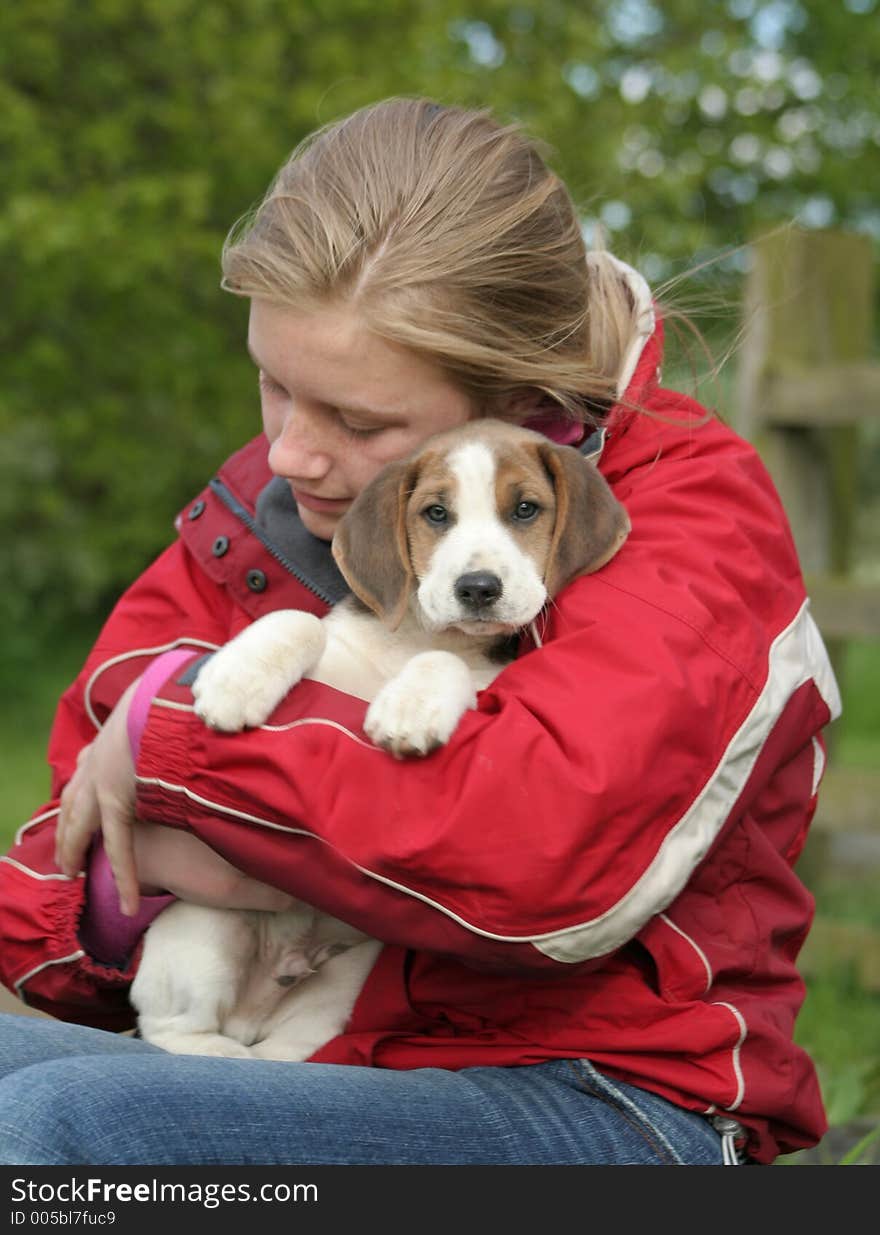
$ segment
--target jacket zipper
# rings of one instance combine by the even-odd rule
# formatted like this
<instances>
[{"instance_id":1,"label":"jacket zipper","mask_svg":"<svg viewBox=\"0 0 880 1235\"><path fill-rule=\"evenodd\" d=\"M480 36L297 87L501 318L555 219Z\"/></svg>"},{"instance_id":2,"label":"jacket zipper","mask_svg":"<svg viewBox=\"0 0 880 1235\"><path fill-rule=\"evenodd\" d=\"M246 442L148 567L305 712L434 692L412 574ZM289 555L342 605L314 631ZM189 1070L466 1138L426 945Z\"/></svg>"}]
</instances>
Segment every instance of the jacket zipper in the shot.
<instances>
[{"instance_id":1,"label":"jacket zipper","mask_svg":"<svg viewBox=\"0 0 880 1235\"><path fill-rule=\"evenodd\" d=\"M265 535L255 519L234 494L218 477L210 481L210 487L224 505L259 541L271 556L289 573L299 582L323 602L331 607L336 603L333 599L325 594L294 565Z\"/></svg>"}]
</instances>

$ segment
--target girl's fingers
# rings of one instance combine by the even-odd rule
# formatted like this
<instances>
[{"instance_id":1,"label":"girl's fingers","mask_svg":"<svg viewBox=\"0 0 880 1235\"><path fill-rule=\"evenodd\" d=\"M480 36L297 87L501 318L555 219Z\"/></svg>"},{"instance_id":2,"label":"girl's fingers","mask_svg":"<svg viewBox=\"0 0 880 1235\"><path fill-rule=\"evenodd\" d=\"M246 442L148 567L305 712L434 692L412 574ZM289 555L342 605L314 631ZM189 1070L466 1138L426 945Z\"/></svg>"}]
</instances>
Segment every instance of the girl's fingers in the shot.
<instances>
[{"instance_id":1,"label":"girl's fingers","mask_svg":"<svg viewBox=\"0 0 880 1235\"><path fill-rule=\"evenodd\" d=\"M59 816L56 832L56 847L55 860L62 872L70 878L76 877L82 868L86 852L93 836L100 826L101 820L99 807L93 784L81 764L74 776L61 795Z\"/></svg>"},{"instance_id":2,"label":"girl's fingers","mask_svg":"<svg viewBox=\"0 0 880 1235\"><path fill-rule=\"evenodd\" d=\"M94 834L101 829L107 855L118 889L122 911L129 916L138 912L139 896L132 832L135 816L136 782L127 729L127 713L138 682L129 685L106 720L97 737L79 753L74 773L61 795L56 834L56 863L67 877L75 877L81 869Z\"/></svg>"},{"instance_id":3,"label":"girl's fingers","mask_svg":"<svg viewBox=\"0 0 880 1235\"><path fill-rule=\"evenodd\" d=\"M137 914L140 902L140 888L135 859L133 825L128 808L117 802L103 802L101 820L104 847L111 867L118 892L121 912L128 917Z\"/></svg>"}]
</instances>

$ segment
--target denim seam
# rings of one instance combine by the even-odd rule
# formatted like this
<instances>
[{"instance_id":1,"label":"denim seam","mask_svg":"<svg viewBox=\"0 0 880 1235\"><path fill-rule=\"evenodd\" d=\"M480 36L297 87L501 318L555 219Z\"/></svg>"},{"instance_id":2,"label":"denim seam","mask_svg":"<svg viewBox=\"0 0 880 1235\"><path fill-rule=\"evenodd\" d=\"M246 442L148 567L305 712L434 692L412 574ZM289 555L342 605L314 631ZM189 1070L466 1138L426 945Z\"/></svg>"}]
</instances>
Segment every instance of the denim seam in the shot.
<instances>
[{"instance_id":1,"label":"denim seam","mask_svg":"<svg viewBox=\"0 0 880 1235\"><path fill-rule=\"evenodd\" d=\"M567 1062L575 1073L579 1087L586 1093L604 1102L615 1109L643 1138L651 1147L659 1158L668 1160L668 1164L677 1165L684 1165L681 1159L664 1135L653 1125L645 1114L630 1100L612 1085L607 1078L599 1074L582 1060L568 1060ZM587 1067L595 1074L588 1079L600 1084L606 1088L599 1088L589 1083L586 1075Z\"/></svg>"}]
</instances>

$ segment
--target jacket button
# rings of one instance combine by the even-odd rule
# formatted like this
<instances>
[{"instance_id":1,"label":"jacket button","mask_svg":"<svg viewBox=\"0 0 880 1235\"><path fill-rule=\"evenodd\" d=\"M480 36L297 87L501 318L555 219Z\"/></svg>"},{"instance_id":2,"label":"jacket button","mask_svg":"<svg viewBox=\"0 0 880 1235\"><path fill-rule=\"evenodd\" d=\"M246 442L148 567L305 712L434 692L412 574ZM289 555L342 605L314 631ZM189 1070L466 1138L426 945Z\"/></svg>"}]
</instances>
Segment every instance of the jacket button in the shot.
<instances>
[{"instance_id":1,"label":"jacket button","mask_svg":"<svg viewBox=\"0 0 880 1235\"><path fill-rule=\"evenodd\" d=\"M221 557L228 551L229 545L229 539L225 536L219 536L214 540L212 547L212 554L216 557Z\"/></svg>"},{"instance_id":2,"label":"jacket button","mask_svg":"<svg viewBox=\"0 0 880 1235\"><path fill-rule=\"evenodd\" d=\"M188 517L190 520L194 520L201 516L207 506L204 500L197 500L188 512Z\"/></svg>"},{"instance_id":3,"label":"jacket button","mask_svg":"<svg viewBox=\"0 0 880 1235\"><path fill-rule=\"evenodd\" d=\"M246 578L246 582L249 589L254 592L259 593L265 590L267 586L267 578L264 572L258 569L252 569L247 572Z\"/></svg>"}]
</instances>

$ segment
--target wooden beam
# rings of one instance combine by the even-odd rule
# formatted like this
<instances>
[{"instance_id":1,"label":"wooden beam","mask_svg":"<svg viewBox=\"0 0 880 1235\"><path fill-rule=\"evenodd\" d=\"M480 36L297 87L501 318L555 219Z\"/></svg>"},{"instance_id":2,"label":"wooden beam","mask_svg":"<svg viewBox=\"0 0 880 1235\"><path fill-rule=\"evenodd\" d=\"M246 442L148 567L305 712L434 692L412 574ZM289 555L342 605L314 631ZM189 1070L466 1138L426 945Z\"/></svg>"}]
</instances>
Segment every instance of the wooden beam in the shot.
<instances>
[{"instance_id":1,"label":"wooden beam","mask_svg":"<svg viewBox=\"0 0 880 1235\"><path fill-rule=\"evenodd\" d=\"M866 418L880 418L880 368L873 357L874 325L874 252L871 237L853 232L811 230L788 226L756 239L750 247L750 268L744 291L744 333L739 365L737 429L756 444L775 481L787 513L804 570L817 574L847 574L851 570L857 506L859 431Z\"/></svg>"},{"instance_id":2,"label":"wooden beam","mask_svg":"<svg viewBox=\"0 0 880 1235\"><path fill-rule=\"evenodd\" d=\"M813 616L822 634L827 638L859 638L868 639L880 637L880 585L857 582L852 579L830 576L807 576L806 583Z\"/></svg>"},{"instance_id":3,"label":"wooden beam","mask_svg":"<svg viewBox=\"0 0 880 1235\"><path fill-rule=\"evenodd\" d=\"M880 833L880 770L842 767L833 764L827 768L819 789L818 805L813 827L821 831L872 834Z\"/></svg>"},{"instance_id":4,"label":"wooden beam","mask_svg":"<svg viewBox=\"0 0 880 1235\"><path fill-rule=\"evenodd\" d=\"M825 366L817 369L788 374L776 373L767 376L755 391L756 413L760 420L775 425L834 426L850 425L880 418L880 365L869 362Z\"/></svg>"}]
</instances>

